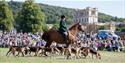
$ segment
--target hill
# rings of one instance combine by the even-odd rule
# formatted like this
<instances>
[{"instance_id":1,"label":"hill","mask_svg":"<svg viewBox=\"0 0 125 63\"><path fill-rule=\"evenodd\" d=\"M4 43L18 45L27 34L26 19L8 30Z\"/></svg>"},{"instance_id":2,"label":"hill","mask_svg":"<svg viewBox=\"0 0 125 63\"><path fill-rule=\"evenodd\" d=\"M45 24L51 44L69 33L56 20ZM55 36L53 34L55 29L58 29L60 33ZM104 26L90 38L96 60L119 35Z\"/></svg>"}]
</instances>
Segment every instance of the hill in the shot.
<instances>
[{"instance_id":1,"label":"hill","mask_svg":"<svg viewBox=\"0 0 125 63\"><path fill-rule=\"evenodd\" d=\"M40 7L41 7L41 11L43 11L45 13L46 17L46 23L50 24L59 23L59 16L63 14L69 17L67 17L67 22L68 24L72 23L73 19L72 21L73 18L73 15L75 11L75 9L61 7L48 5L47 4L43 4L39 3ZM122 18L114 17L110 15L105 14L101 12L100 11L98 15L99 15L98 19L99 17L99 22L103 22L116 21L116 22L119 21L121 22L125 19ZM19 12L21 8L22 2L18 2L10 1L12 2L8 2L13 11L15 17L16 19L16 14L18 14L18 12Z\"/></svg>"}]
</instances>

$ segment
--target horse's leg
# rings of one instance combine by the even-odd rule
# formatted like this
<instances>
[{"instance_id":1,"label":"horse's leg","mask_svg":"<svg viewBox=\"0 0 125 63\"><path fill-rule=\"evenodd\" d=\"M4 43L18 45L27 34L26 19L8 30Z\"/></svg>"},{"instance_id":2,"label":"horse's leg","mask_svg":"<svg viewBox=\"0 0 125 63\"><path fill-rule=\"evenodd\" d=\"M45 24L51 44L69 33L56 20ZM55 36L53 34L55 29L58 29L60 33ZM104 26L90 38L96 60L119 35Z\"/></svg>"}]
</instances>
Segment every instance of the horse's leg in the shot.
<instances>
[{"instance_id":1,"label":"horse's leg","mask_svg":"<svg viewBox=\"0 0 125 63\"><path fill-rule=\"evenodd\" d=\"M71 55L68 48L67 50L66 48L66 55L67 55L66 59L69 59L70 54Z\"/></svg>"},{"instance_id":2,"label":"horse's leg","mask_svg":"<svg viewBox=\"0 0 125 63\"><path fill-rule=\"evenodd\" d=\"M51 41L47 41L46 45L44 49L45 49L45 51L43 52L45 56L48 56L46 53L46 47L50 47L51 43Z\"/></svg>"},{"instance_id":3,"label":"horse's leg","mask_svg":"<svg viewBox=\"0 0 125 63\"><path fill-rule=\"evenodd\" d=\"M69 56L73 56L71 50L71 48L68 48L67 60L69 57Z\"/></svg>"},{"instance_id":4,"label":"horse's leg","mask_svg":"<svg viewBox=\"0 0 125 63\"><path fill-rule=\"evenodd\" d=\"M68 48L70 44L68 41L66 44L66 48Z\"/></svg>"},{"instance_id":5,"label":"horse's leg","mask_svg":"<svg viewBox=\"0 0 125 63\"><path fill-rule=\"evenodd\" d=\"M44 46L46 47L50 47L50 46L52 42L53 41L47 41L46 45Z\"/></svg>"}]
</instances>

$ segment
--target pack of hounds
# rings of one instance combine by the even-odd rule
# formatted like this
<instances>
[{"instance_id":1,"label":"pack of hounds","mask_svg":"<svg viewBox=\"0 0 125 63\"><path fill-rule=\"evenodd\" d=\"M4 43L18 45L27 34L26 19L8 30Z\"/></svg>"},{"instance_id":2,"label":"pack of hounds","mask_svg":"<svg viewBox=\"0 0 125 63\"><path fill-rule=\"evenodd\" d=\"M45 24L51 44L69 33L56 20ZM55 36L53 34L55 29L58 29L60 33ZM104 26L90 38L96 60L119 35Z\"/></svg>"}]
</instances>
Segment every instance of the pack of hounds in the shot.
<instances>
[{"instance_id":1,"label":"pack of hounds","mask_svg":"<svg viewBox=\"0 0 125 63\"><path fill-rule=\"evenodd\" d=\"M81 47L81 46L77 44L73 44L69 45L69 47L62 46L60 47L56 46L57 44L56 43L52 43L50 47L40 46L35 46L31 47L25 46L12 46L10 47L8 53L7 51L6 56L10 56L11 53L13 56L20 56L20 55L24 57L25 56L32 56L34 53L34 56L46 56L50 55L51 57L52 54L59 55L63 55L65 59L66 57L67 59L72 58L83 58L90 57L92 58L96 57L97 59L101 59L101 57L100 53L96 50L92 49L94 48L88 47ZM46 53L48 54L45 54Z\"/></svg>"}]
</instances>

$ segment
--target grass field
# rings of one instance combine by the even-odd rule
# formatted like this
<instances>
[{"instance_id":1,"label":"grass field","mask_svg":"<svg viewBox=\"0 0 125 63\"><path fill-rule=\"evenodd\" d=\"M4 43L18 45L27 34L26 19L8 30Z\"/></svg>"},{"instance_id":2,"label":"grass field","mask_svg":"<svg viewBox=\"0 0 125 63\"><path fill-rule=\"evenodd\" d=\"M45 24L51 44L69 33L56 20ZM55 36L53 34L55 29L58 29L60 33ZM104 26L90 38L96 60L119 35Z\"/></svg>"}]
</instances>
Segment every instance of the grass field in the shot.
<instances>
[{"instance_id":1,"label":"grass field","mask_svg":"<svg viewBox=\"0 0 125 63\"><path fill-rule=\"evenodd\" d=\"M93 59L89 57L88 57L85 59L67 59L69 60L65 59L64 60L64 56L56 56L52 57L54 56L50 57L36 57L32 56L32 57L27 56L23 57L15 57L11 55L8 57L5 56L7 51L8 51L8 48L0 48L0 63L125 63L125 53L123 52L114 52L100 51L101 56L102 54L102 59L101 60L97 59Z\"/></svg>"}]
</instances>

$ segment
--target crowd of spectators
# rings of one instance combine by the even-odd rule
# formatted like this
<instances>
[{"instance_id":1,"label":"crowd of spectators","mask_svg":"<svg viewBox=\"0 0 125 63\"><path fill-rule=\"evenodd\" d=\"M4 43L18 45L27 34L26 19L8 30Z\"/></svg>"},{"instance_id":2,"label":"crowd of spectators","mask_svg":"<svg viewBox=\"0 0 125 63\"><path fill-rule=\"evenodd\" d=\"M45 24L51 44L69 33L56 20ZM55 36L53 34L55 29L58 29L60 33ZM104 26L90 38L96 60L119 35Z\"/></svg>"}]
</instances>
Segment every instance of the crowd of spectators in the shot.
<instances>
[{"instance_id":1,"label":"crowd of spectators","mask_svg":"<svg viewBox=\"0 0 125 63\"><path fill-rule=\"evenodd\" d=\"M118 51L119 52L125 50L125 40L121 40L120 36L119 38L111 37L109 37L105 39L103 39L99 37L96 36L96 34L78 34L78 36L77 41L80 42L81 42L81 46L84 47L91 47L95 49L96 50L101 50L114 51Z\"/></svg>"},{"instance_id":2,"label":"crowd of spectators","mask_svg":"<svg viewBox=\"0 0 125 63\"><path fill-rule=\"evenodd\" d=\"M30 46L34 44L34 42L41 41L40 37L41 39L41 33L31 34L33 33L21 33L23 32L19 33L7 32L2 33L1 31L0 36L0 47L4 47L15 46Z\"/></svg>"},{"instance_id":3,"label":"crowd of spectators","mask_svg":"<svg viewBox=\"0 0 125 63\"><path fill-rule=\"evenodd\" d=\"M90 34L92 35L88 34L81 34L79 33L76 39L77 42L81 44L81 47L91 47L95 49L96 50L101 50L116 51L121 51L125 49L124 47L125 45L125 40L121 40L119 36L119 38L112 38L102 39L98 37L96 37L96 34ZM3 32L5 33L0 33L0 47L4 47L15 46L45 46L46 42L45 41L41 39L42 33L34 33L36 34L30 33L21 33L23 32L18 33L8 32Z\"/></svg>"}]
</instances>

